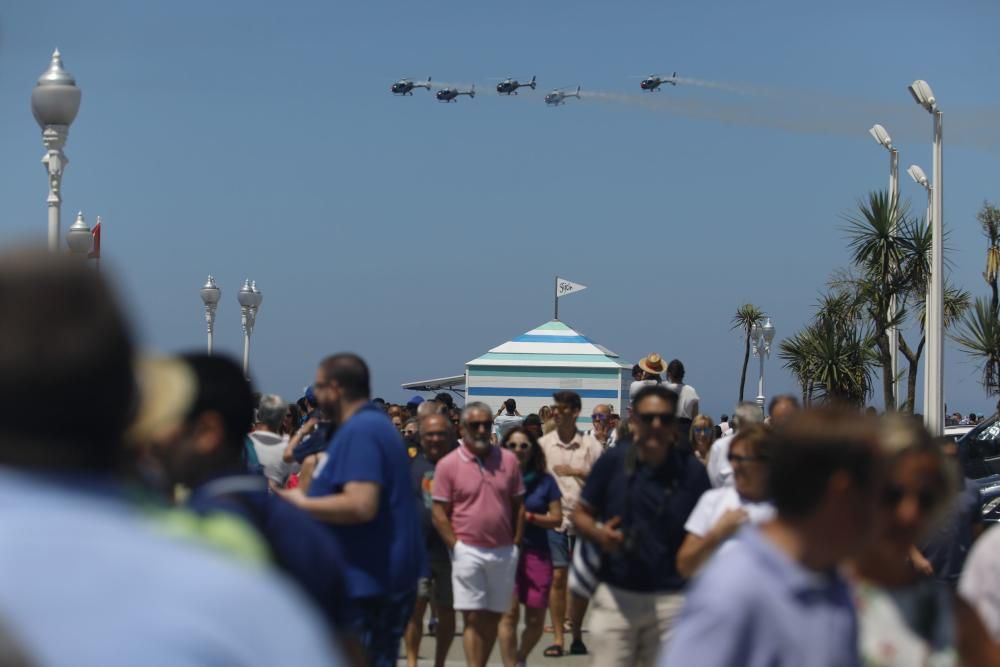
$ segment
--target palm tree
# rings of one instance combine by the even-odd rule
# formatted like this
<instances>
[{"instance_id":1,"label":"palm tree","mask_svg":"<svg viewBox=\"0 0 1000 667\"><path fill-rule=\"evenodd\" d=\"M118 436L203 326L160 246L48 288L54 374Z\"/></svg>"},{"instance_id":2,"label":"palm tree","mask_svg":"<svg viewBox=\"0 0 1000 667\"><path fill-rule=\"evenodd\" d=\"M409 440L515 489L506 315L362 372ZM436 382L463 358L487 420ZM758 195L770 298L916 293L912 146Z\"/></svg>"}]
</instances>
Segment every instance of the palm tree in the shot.
<instances>
[{"instance_id":1,"label":"palm tree","mask_svg":"<svg viewBox=\"0 0 1000 667\"><path fill-rule=\"evenodd\" d=\"M989 245L986 258L986 267L983 275L984 279L991 288L991 299L990 303L991 309L995 316L1000 314L1000 293L998 293L998 274L1000 274L1000 209L985 201L977 217L984 234L987 238Z\"/></svg>"},{"instance_id":2,"label":"palm tree","mask_svg":"<svg viewBox=\"0 0 1000 667\"><path fill-rule=\"evenodd\" d=\"M790 337L783 340L779 345L778 357L785 362L784 367L789 370L798 382L802 393L802 403L804 407L810 407L814 385L814 371L813 366L814 356L812 352L812 342L809 337L811 332L807 329L796 333Z\"/></svg>"},{"instance_id":3,"label":"palm tree","mask_svg":"<svg viewBox=\"0 0 1000 667\"><path fill-rule=\"evenodd\" d=\"M900 307L892 315L892 307L906 287L902 270L905 246L900 232L905 222L905 211L898 207L886 191L870 192L866 201L859 201L857 214L846 216L847 225L846 230L853 263L861 273L858 294L866 306L867 316L872 325L872 333L879 363L882 369L883 389L886 410L895 409L895 378L892 373L889 334L902 320Z\"/></svg>"},{"instance_id":4,"label":"palm tree","mask_svg":"<svg viewBox=\"0 0 1000 667\"><path fill-rule=\"evenodd\" d=\"M961 331L952 338L964 349L968 355L980 359L983 364L983 376L982 383L989 395L1000 394L1000 322L992 309L992 304L983 298L977 298L974 307L961 319Z\"/></svg>"},{"instance_id":5,"label":"palm tree","mask_svg":"<svg viewBox=\"0 0 1000 667\"><path fill-rule=\"evenodd\" d=\"M915 351L910 348L903 334L899 335L900 352L908 360L907 383L907 399L902 407L903 411L912 414L915 407L916 388L918 373L918 366L926 341L924 326L926 314L926 301L922 299L917 303L921 335ZM944 328L949 329L959 322L968 309L971 297L968 291L958 289L946 285L943 296Z\"/></svg>"},{"instance_id":6,"label":"palm tree","mask_svg":"<svg viewBox=\"0 0 1000 667\"><path fill-rule=\"evenodd\" d=\"M738 308L732 320L733 325L732 329L738 329L742 331L745 337L745 351L741 374L739 390L739 402L744 401L744 395L745 383L750 354L750 337L753 326L762 324L766 316L764 312L753 304L746 303Z\"/></svg>"}]
</instances>

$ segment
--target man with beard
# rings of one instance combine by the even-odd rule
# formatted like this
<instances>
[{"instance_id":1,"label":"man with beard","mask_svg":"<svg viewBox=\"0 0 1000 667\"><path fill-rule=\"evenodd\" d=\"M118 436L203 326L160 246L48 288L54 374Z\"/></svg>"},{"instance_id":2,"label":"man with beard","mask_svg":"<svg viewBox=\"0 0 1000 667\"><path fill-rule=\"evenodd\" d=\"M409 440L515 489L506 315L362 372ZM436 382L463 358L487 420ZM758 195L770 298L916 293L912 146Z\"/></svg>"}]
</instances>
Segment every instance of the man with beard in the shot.
<instances>
[{"instance_id":1,"label":"man with beard","mask_svg":"<svg viewBox=\"0 0 1000 667\"><path fill-rule=\"evenodd\" d=\"M452 581L454 609L462 611L464 620L463 643L468 667L480 667L486 664L495 642L501 616L511 605L518 559L517 543L521 532L519 516L525 490L517 458L511 451L493 447L490 442L493 425L492 412L487 404L476 402L466 406L462 414L463 443L437 463L432 490L434 524L452 555Z\"/></svg>"},{"instance_id":2,"label":"man with beard","mask_svg":"<svg viewBox=\"0 0 1000 667\"><path fill-rule=\"evenodd\" d=\"M681 607L684 579L676 569L677 552L685 535L684 524L702 493L711 487L703 465L685 448L676 446L679 438L676 422L677 395L661 385L643 386L635 395L631 417L633 439L610 449L596 461L583 488L573 518L578 535L598 546L603 553L597 575L599 582L591 601L591 629L594 639L594 664L651 666Z\"/></svg>"},{"instance_id":3,"label":"man with beard","mask_svg":"<svg viewBox=\"0 0 1000 667\"><path fill-rule=\"evenodd\" d=\"M329 525L343 545L347 564L345 575L348 594L358 611L352 630L360 639L374 667L393 667L396 663L400 641L413 609L419 573L423 570L424 553L415 500L410 481L409 462L399 434L383 411L370 400L369 369L363 360L355 354L337 354L321 361L314 386L320 409L337 427L328 448L326 459L317 469L307 497L297 489L282 494L317 519Z\"/></svg>"}]
</instances>

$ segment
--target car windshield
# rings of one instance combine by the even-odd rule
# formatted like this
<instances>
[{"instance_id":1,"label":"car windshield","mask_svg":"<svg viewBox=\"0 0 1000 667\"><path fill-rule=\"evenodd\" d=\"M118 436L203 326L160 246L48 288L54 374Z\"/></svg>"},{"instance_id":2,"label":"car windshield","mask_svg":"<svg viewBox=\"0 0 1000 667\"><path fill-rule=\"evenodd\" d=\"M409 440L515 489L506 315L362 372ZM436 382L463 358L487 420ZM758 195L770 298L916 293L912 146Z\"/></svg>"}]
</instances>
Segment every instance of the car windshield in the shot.
<instances>
[{"instance_id":1,"label":"car windshield","mask_svg":"<svg viewBox=\"0 0 1000 667\"><path fill-rule=\"evenodd\" d=\"M1000 456L1000 415L993 415L982 422L959 439L960 456L964 467L966 476L971 478L976 479L995 473L993 465Z\"/></svg>"}]
</instances>

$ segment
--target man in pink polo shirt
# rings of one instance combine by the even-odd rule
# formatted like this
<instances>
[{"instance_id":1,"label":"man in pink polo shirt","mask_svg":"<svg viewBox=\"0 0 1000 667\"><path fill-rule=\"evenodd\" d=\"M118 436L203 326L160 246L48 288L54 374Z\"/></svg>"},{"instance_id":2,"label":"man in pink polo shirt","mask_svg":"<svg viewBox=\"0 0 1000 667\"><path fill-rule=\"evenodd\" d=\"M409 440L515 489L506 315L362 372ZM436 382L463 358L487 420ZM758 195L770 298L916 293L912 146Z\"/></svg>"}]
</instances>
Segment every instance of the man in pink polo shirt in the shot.
<instances>
[{"instance_id":1,"label":"man in pink polo shirt","mask_svg":"<svg viewBox=\"0 0 1000 667\"><path fill-rule=\"evenodd\" d=\"M480 667L486 664L496 639L499 620L511 605L518 559L516 544L520 538L521 528L519 514L525 491L517 459L513 453L491 445L492 411L488 405L479 402L466 405L462 415L462 444L437 463L432 490L433 505L432 521L452 554L452 580L454 609L462 611L465 625L463 640L467 664L471 667Z\"/></svg>"}]
</instances>

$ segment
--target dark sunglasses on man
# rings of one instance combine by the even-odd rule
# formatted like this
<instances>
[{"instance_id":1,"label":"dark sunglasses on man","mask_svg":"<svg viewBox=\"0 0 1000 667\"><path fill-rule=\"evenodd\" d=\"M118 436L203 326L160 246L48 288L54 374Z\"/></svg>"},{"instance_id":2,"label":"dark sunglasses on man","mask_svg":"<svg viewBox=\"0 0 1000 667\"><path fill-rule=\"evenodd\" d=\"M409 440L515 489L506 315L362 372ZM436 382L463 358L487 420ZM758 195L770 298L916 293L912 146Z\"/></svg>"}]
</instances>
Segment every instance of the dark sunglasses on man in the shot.
<instances>
[{"instance_id":1,"label":"dark sunglasses on man","mask_svg":"<svg viewBox=\"0 0 1000 667\"><path fill-rule=\"evenodd\" d=\"M669 426L675 423L675 415L671 413L649 412L651 413L638 413L637 416L639 420L648 425L652 425L657 419L664 426Z\"/></svg>"}]
</instances>

